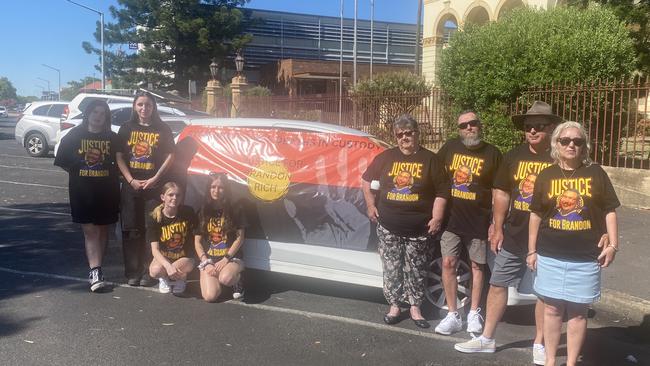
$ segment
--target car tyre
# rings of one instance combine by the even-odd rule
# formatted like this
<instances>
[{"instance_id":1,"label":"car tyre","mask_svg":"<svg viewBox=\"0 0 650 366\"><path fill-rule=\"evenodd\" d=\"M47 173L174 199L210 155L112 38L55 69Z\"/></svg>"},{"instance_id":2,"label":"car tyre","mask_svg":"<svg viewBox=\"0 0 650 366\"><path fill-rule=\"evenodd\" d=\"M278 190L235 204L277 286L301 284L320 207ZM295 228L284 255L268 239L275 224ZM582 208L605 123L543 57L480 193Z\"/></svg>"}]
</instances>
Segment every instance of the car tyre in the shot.
<instances>
[{"instance_id":1,"label":"car tyre","mask_svg":"<svg viewBox=\"0 0 650 366\"><path fill-rule=\"evenodd\" d=\"M32 132L27 135L25 142L25 147L28 154L33 157L42 157L48 154L49 148L47 141L42 133L36 132Z\"/></svg>"},{"instance_id":2,"label":"car tyre","mask_svg":"<svg viewBox=\"0 0 650 366\"><path fill-rule=\"evenodd\" d=\"M438 258L432 262L431 270L427 274L427 282L425 290L425 296L429 302L437 308L445 310L448 309L442 281L442 258ZM457 306L460 311L471 303L471 284L472 274L470 266L463 260L458 260L457 279L458 283L457 300Z\"/></svg>"}]
</instances>

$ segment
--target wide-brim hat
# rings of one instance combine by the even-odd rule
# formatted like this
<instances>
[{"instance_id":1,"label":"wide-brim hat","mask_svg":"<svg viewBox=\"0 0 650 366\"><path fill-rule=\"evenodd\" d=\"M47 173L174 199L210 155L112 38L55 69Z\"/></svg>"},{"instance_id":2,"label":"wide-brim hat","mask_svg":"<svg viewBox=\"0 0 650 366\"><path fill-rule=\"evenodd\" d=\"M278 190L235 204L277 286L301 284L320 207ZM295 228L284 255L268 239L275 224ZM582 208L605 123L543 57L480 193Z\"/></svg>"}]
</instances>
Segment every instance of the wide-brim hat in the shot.
<instances>
[{"instance_id":1,"label":"wide-brim hat","mask_svg":"<svg viewBox=\"0 0 650 366\"><path fill-rule=\"evenodd\" d=\"M512 121L516 128L522 130L524 125L524 122L527 117L534 116L542 116L548 119L550 123L556 124L562 122L563 118L555 114L554 114L550 105L544 102L540 101L535 101L525 114L512 115Z\"/></svg>"}]
</instances>

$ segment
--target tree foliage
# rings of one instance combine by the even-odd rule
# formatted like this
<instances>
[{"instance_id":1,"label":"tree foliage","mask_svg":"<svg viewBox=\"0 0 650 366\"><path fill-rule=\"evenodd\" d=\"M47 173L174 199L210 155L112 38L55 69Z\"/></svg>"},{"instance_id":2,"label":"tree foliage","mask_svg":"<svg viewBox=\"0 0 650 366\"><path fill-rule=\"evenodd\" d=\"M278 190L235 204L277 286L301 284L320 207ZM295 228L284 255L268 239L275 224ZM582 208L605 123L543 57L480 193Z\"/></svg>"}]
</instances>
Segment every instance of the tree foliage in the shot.
<instances>
[{"instance_id":1,"label":"tree foliage","mask_svg":"<svg viewBox=\"0 0 650 366\"><path fill-rule=\"evenodd\" d=\"M115 51L105 52L105 68L107 77L112 79L113 87L120 88L151 84L155 88L174 89L186 94L188 80L197 80L199 85L203 85L209 78L208 66L214 57L223 64L230 55L250 41L251 35L243 34L243 30L250 21L244 9L237 9L249 1L247 0L119 0L119 7L110 7L111 14L116 22L105 25L105 44L117 47ZM127 53L120 49L128 43L135 43L145 46L136 53ZM100 54L101 50L84 41L83 47L89 53ZM99 41L99 29L95 34L95 38Z\"/></svg>"},{"instance_id":2,"label":"tree foliage","mask_svg":"<svg viewBox=\"0 0 650 366\"><path fill-rule=\"evenodd\" d=\"M69 81L66 87L63 87L61 91L61 100L66 100L70 101L76 96L83 87L87 85L97 81L97 79L92 77L86 77L77 81Z\"/></svg>"},{"instance_id":3,"label":"tree foliage","mask_svg":"<svg viewBox=\"0 0 650 366\"><path fill-rule=\"evenodd\" d=\"M15 88L11 82L7 77L0 77L0 100L14 99L18 98L17 97Z\"/></svg>"},{"instance_id":4,"label":"tree foliage","mask_svg":"<svg viewBox=\"0 0 650 366\"><path fill-rule=\"evenodd\" d=\"M371 133L382 137L389 130L394 120L399 116L406 113L411 113L422 104L422 100L431 94L431 87L422 77L406 71L404 72L390 72L377 75L371 80L363 80L349 92L359 111L363 111L363 120L373 126Z\"/></svg>"},{"instance_id":5,"label":"tree foliage","mask_svg":"<svg viewBox=\"0 0 650 366\"><path fill-rule=\"evenodd\" d=\"M502 132L513 128L508 118L499 118L499 111L503 111L525 90L532 86L539 86L554 82L588 82L599 79L628 77L634 69L634 50L632 42L625 27L611 10L598 7L583 9L568 7L560 7L550 10L539 10L524 8L514 10L502 20L482 26L469 26L461 32L457 32L451 40L448 48L443 50L438 70L438 77L441 87L447 92L458 109L473 108L484 115L487 140L504 149L519 141L518 134L504 140Z\"/></svg>"},{"instance_id":6,"label":"tree foliage","mask_svg":"<svg viewBox=\"0 0 650 366\"><path fill-rule=\"evenodd\" d=\"M568 4L572 6L576 6L584 9L595 3L603 5L605 8L610 9L617 15L619 19L625 23L632 39L633 40L637 58L636 63L637 70L646 76L650 76L650 0L569 0Z\"/></svg>"}]
</instances>

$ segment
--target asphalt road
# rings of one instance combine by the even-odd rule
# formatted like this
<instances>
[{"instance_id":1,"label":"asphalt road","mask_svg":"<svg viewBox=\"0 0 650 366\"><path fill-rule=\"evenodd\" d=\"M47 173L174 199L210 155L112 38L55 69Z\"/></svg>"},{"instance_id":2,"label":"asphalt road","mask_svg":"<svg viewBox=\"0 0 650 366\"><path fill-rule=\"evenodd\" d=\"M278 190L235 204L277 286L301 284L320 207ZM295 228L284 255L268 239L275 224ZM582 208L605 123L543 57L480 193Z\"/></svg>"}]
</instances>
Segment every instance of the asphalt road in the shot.
<instances>
[{"instance_id":1,"label":"asphalt road","mask_svg":"<svg viewBox=\"0 0 650 366\"><path fill-rule=\"evenodd\" d=\"M14 118L0 119L0 354L0 365L140 365L144 364L339 365L531 365L532 308L522 307L509 309L498 331L499 350L496 354L464 355L453 350L453 343L468 339L469 335L463 332L451 337L435 335L432 328L422 332L408 319L395 326L385 326L381 319L387 308L380 290L325 281L251 271L246 272L247 293L245 302L224 301L217 304L207 304L198 298L198 283L190 283L187 296L183 298L160 294L150 288L133 288L123 285L121 247L114 239L110 241L105 266L106 278L116 284L109 293L89 294L86 281L87 269L80 230L68 217L66 174L52 165L52 157L31 159L13 138ZM611 314L592 314L582 365L650 365L648 340L639 327ZM441 314L425 306L425 315L435 326ZM631 355L638 363L624 360Z\"/></svg>"}]
</instances>

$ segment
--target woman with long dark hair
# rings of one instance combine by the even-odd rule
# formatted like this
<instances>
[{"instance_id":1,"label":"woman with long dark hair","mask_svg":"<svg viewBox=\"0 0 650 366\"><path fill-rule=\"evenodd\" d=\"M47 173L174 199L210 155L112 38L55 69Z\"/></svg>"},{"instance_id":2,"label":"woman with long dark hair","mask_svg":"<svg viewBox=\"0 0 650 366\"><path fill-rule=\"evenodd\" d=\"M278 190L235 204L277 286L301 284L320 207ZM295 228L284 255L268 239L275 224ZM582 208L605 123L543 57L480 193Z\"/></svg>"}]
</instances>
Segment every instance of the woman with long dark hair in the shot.
<instances>
[{"instance_id":1,"label":"woman with long dark hair","mask_svg":"<svg viewBox=\"0 0 650 366\"><path fill-rule=\"evenodd\" d=\"M111 115L109 107L104 101L95 100L88 104L83 113L83 120L81 124L70 131L62 140L54 163L69 173L69 198L73 223L80 223L84 234L86 255L90 269L89 276L90 290L96 292L105 287L102 266L103 258L108 238L108 226L117 222L119 207L119 174L115 162L119 144L118 136L111 130Z\"/></svg>"},{"instance_id":2,"label":"woman with long dark hair","mask_svg":"<svg viewBox=\"0 0 650 366\"><path fill-rule=\"evenodd\" d=\"M243 212L233 205L228 178L225 173L211 174L206 191L205 202L199 213L199 224L195 236L195 249L200 261L200 284L202 297L209 302L215 302L222 291L223 286L233 287L233 298L237 299L244 295L240 283L240 275L244 268L241 248L244 241L244 233L246 224Z\"/></svg>"},{"instance_id":3,"label":"woman with long dark hair","mask_svg":"<svg viewBox=\"0 0 650 366\"><path fill-rule=\"evenodd\" d=\"M154 283L146 272L146 267L151 261L151 252L145 240L145 212L150 212L158 203L159 187L164 184L163 177L173 161L174 142L171 130L160 118L154 96L146 92L140 92L135 95L131 119L120 127L118 134L121 140L121 150L117 154L117 163L124 179L121 191L121 208L122 242L126 277L130 286L149 286Z\"/></svg>"}]
</instances>

